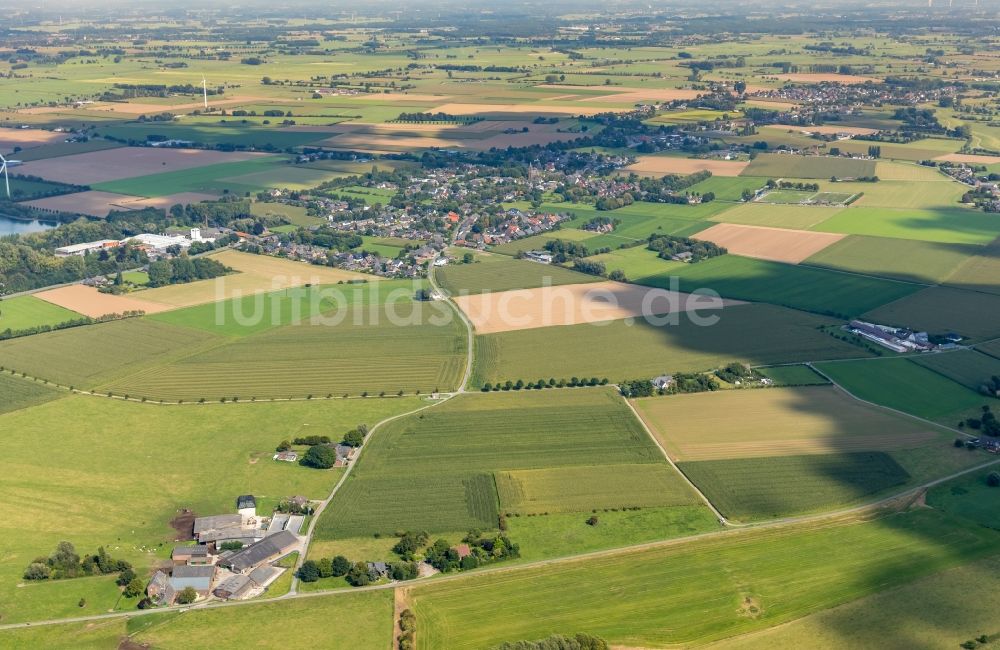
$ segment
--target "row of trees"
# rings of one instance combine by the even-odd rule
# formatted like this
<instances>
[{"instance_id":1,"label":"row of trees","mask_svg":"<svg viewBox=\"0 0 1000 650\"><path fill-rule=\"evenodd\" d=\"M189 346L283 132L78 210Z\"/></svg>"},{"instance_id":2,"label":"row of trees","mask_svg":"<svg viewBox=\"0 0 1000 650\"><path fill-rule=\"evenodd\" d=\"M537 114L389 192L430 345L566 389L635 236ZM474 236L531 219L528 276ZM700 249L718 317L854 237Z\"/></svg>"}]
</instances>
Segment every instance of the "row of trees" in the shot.
<instances>
[{"instance_id":1,"label":"row of trees","mask_svg":"<svg viewBox=\"0 0 1000 650\"><path fill-rule=\"evenodd\" d=\"M547 380L539 379L534 382L525 382L520 379L514 381L508 380L502 384L498 382L494 384L490 382L486 382L482 388L482 392L538 389L551 388L578 387L604 385L610 381L606 378L599 379L595 377L587 378L581 378L573 377L568 380L551 378Z\"/></svg>"},{"instance_id":2,"label":"row of trees","mask_svg":"<svg viewBox=\"0 0 1000 650\"><path fill-rule=\"evenodd\" d=\"M297 577L304 582L315 582L322 578L343 577L352 586L359 587L368 585L378 580L379 576L366 562L352 562L342 554L331 558L323 558L319 560L306 560L296 573ZM389 576L396 580L411 580L418 576L416 562L397 562L389 564Z\"/></svg>"}]
</instances>

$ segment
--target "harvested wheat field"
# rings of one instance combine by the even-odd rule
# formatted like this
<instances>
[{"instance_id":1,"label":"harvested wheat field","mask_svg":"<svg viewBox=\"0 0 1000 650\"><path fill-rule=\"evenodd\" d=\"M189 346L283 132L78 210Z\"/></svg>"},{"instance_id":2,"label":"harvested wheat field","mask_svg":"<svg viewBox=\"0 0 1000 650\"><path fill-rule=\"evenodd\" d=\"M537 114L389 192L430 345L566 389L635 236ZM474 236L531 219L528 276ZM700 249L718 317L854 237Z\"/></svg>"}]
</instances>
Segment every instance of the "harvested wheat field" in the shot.
<instances>
[{"instance_id":1,"label":"harvested wheat field","mask_svg":"<svg viewBox=\"0 0 1000 650\"><path fill-rule=\"evenodd\" d=\"M461 296L453 298L473 324L478 334L485 334L555 326L605 322L629 318L681 312L719 310L727 306L744 303L715 297L682 293L608 281L595 283L565 285Z\"/></svg>"},{"instance_id":2,"label":"harvested wheat field","mask_svg":"<svg viewBox=\"0 0 1000 650\"><path fill-rule=\"evenodd\" d=\"M731 161L712 159L698 159L663 156L638 156L637 162L624 169L638 173L659 174L689 174L705 170L709 171L714 175L732 177L737 176L749 165L749 161Z\"/></svg>"},{"instance_id":3,"label":"harvested wheat field","mask_svg":"<svg viewBox=\"0 0 1000 650\"><path fill-rule=\"evenodd\" d=\"M77 312L92 317L98 317L110 314L120 314L124 312L141 310L147 313L155 313L167 310L170 306L125 295L118 296L99 292L96 288L77 284L40 292L32 295L45 301Z\"/></svg>"},{"instance_id":4,"label":"harvested wheat field","mask_svg":"<svg viewBox=\"0 0 1000 650\"><path fill-rule=\"evenodd\" d=\"M774 75L779 79L792 82L815 83L828 82L839 83L849 85L862 84L869 82L880 82L880 80L875 78L856 75L846 75L831 73L791 73L787 74Z\"/></svg>"},{"instance_id":5,"label":"harvested wheat field","mask_svg":"<svg viewBox=\"0 0 1000 650\"><path fill-rule=\"evenodd\" d=\"M233 269L235 273L218 278L145 290L139 293L143 299L160 305L165 309L190 306L235 297L300 286L307 284L320 285L354 281L371 281L373 276L273 257L226 250L211 254L212 258Z\"/></svg>"},{"instance_id":6,"label":"harvested wheat field","mask_svg":"<svg viewBox=\"0 0 1000 650\"><path fill-rule=\"evenodd\" d=\"M39 129L22 129L0 128L0 153L12 152L15 147L26 149L62 141L66 138L66 134Z\"/></svg>"},{"instance_id":7,"label":"harvested wheat field","mask_svg":"<svg viewBox=\"0 0 1000 650\"><path fill-rule=\"evenodd\" d=\"M641 399L634 402L640 415L674 460L689 461L871 451L890 451L923 446L944 432L934 426L863 403L833 385L759 390L732 390Z\"/></svg>"},{"instance_id":8,"label":"harvested wheat field","mask_svg":"<svg viewBox=\"0 0 1000 650\"><path fill-rule=\"evenodd\" d=\"M27 162L23 166L24 173L55 181L84 185L192 168L220 163L243 161L268 154L245 152L224 152L205 150L141 147L124 147Z\"/></svg>"},{"instance_id":9,"label":"harvested wheat field","mask_svg":"<svg viewBox=\"0 0 1000 650\"><path fill-rule=\"evenodd\" d=\"M854 135L869 135L878 133L879 129L860 127L838 126L832 125L810 126L801 126L781 124L772 124L769 128L795 131L805 133L815 133L825 135L847 134Z\"/></svg>"},{"instance_id":10,"label":"harvested wheat field","mask_svg":"<svg viewBox=\"0 0 1000 650\"><path fill-rule=\"evenodd\" d=\"M107 216L112 210L125 210L136 209L128 206L129 202L141 200L141 197L132 196L100 191L86 191L77 193L54 196L25 202L25 204L39 209L51 211L80 214L102 218Z\"/></svg>"},{"instance_id":11,"label":"harvested wheat field","mask_svg":"<svg viewBox=\"0 0 1000 650\"><path fill-rule=\"evenodd\" d=\"M934 160L960 163L988 165L1000 163L1000 156L980 155L953 153L935 157Z\"/></svg>"},{"instance_id":12,"label":"harvested wheat field","mask_svg":"<svg viewBox=\"0 0 1000 650\"><path fill-rule=\"evenodd\" d=\"M846 235L769 227L732 224L718 224L696 234L692 238L713 242L728 249L730 253L755 258L797 264L842 239ZM807 209L823 209L821 208L803 208Z\"/></svg>"}]
</instances>

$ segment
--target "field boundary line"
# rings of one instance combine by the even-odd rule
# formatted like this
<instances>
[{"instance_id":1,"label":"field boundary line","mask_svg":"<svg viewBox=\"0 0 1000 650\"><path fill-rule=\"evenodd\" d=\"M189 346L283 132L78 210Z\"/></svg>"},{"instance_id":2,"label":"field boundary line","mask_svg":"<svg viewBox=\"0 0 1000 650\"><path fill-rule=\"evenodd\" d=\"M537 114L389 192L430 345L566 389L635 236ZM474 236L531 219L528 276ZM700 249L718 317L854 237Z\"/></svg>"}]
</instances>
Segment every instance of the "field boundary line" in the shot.
<instances>
[{"instance_id":1,"label":"field boundary line","mask_svg":"<svg viewBox=\"0 0 1000 650\"><path fill-rule=\"evenodd\" d=\"M668 463L682 478L715 515L720 524L731 527L745 527L752 524L739 524L730 522L714 505L710 500L678 466L669 455L664 447L643 418L639 413L630 400L623 397L623 399L633 414L640 423L647 435L654 443L661 452L664 458Z\"/></svg>"},{"instance_id":2,"label":"field boundary line","mask_svg":"<svg viewBox=\"0 0 1000 650\"><path fill-rule=\"evenodd\" d=\"M472 374L474 359L474 329L472 324L466 315L452 298L450 294L440 287L435 277L435 267L434 263L438 259L440 254L431 261L428 272L428 279L434 291L442 296L447 303L458 315L465 326L467 337L466 365L465 372L460 383L456 389L455 393L463 393L467 391L468 385Z\"/></svg>"},{"instance_id":3,"label":"field boundary line","mask_svg":"<svg viewBox=\"0 0 1000 650\"><path fill-rule=\"evenodd\" d=\"M308 530L302 543L298 559L292 569L293 573L292 580L288 593L272 600L279 600L297 594L298 582L297 571L304 562L315 532L315 528L322 514L348 478L360 460L362 453L378 430L386 424L401 418L406 417L446 402L455 395L446 395L441 399L413 410L388 417L374 424L363 442L357 449L354 459L348 464L346 469L329 494L320 504L313 513Z\"/></svg>"}]
</instances>

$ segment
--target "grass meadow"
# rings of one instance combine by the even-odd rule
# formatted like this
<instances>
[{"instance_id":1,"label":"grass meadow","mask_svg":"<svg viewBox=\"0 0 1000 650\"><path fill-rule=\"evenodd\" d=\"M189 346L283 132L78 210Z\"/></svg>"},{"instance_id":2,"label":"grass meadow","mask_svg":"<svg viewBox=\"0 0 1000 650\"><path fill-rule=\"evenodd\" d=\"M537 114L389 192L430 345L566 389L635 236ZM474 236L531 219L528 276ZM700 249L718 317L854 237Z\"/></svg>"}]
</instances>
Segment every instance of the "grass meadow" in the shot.
<instances>
[{"instance_id":1,"label":"grass meadow","mask_svg":"<svg viewBox=\"0 0 1000 650\"><path fill-rule=\"evenodd\" d=\"M984 245L990 243L1000 235L1000 222L991 215L971 208L956 207L952 208L923 208L901 209L860 207L847 208L812 229L827 232L897 238L949 244L965 244Z\"/></svg>"},{"instance_id":2,"label":"grass meadow","mask_svg":"<svg viewBox=\"0 0 1000 650\"><path fill-rule=\"evenodd\" d=\"M924 510L884 516L870 520L856 519L737 533L601 558L478 576L415 587L408 591L420 626L421 643L427 647L484 648L506 641L582 632L601 636L613 644L634 647L652 647L701 643L774 626L992 554L998 538L992 531L962 523L936 512Z\"/></svg>"},{"instance_id":3,"label":"grass meadow","mask_svg":"<svg viewBox=\"0 0 1000 650\"><path fill-rule=\"evenodd\" d=\"M211 647L226 650L239 650L253 645L280 646L288 643L291 635L296 643L333 650L383 650L392 643L393 600L391 591L382 591L278 602L263 602L243 607L188 611L182 614L174 612L144 616L129 620L122 617L102 621L0 631L0 645L17 650L43 647L55 650L116 650L127 636L133 644L148 644L152 647L170 650L194 647ZM350 625L338 625L333 633L325 626L314 625L317 619L350 620ZM246 625L248 615L263 620L280 621L282 625Z\"/></svg>"},{"instance_id":4,"label":"grass meadow","mask_svg":"<svg viewBox=\"0 0 1000 650\"><path fill-rule=\"evenodd\" d=\"M967 259L978 252L978 246L932 242L881 237L850 235L808 258L803 264L863 274L929 284L941 282L948 277Z\"/></svg>"},{"instance_id":5,"label":"grass meadow","mask_svg":"<svg viewBox=\"0 0 1000 650\"><path fill-rule=\"evenodd\" d=\"M442 288L452 295L469 294L533 288L549 285L575 284L600 281L602 278L573 271L562 267L515 259L501 255L479 255L472 264L452 264L435 269L435 274Z\"/></svg>"},{"instance_id":6,"label":"grass meadow","mask_svg":"<svg viewBox=\"0 0 1000 650\"><path fill-rule=\"evenodd\" d=\"M819 650L834 650L846 647L862 650L959 647L961 643L985 634L991 639L981 648L996 648L997 631L996 611L1000 604L995 585L1000 578L1000 557L992 556L926 576L910 583L859 599L841 606L814 613L784 625L723 641L709 646L714 650L772 650L776 648L810 647Z\"/></svg>"},{"instance_id":7,"label":"grass meadow","mask_svg":"<svg viewBox=\"0 0 1000 650\"><path fill-rule=\"evenodd\" d=\"M119 594L112 576L18 585L23 569L36 557L49 554L60 540L72 541L80 552L91 552L102 544L112 556L130 560L141 575L168 555L175 534L168 524L181 508L189 508L199 515L233 512L236 495L253 493L262 512L293 493L323 499L339 477L341 470L322 471L270 460L275 446L282 440L309 434L339 436L360 423L373 424L389 416L416 408L420 403L415 398L246 404L162 406L78 395L66 397L0 416L4 439L4 467L0 489L10 499L33 506L12 510L4 520L0 552L6 560L0 565L0 609L6 622L104 612L115 605ZM90 609L81 612L76 603L85 596Z\"/></svg>"},{"instance_id":8,"label":"grass meadow","mask_svg":"<svg viewBox=\"0 0 1000 650\"><path fill-rule=\"evenodd\" d=\"M543 516L514 516L507 519L508 535L521 546L521 560L529 561L563 557L581 553L681 537L720 530L720 525L714 513L704 504L664 507L653 507L630 510L603 510L579 512L550 513ZM598 518L596 526L585 523L592 515Z\"/></svg>"},{"instance_id":9,"label":"grass meadow","mask_svg":"<svg viewBox=\"0 0 1000 650\"><path fill-rule=\"evenodd\" d=\"M31 295L24 295L0 301L0 333L8 329L15 331L41 326L50 326L83 317L78 313L42 300Z\"/></svg>"}]
</instances>

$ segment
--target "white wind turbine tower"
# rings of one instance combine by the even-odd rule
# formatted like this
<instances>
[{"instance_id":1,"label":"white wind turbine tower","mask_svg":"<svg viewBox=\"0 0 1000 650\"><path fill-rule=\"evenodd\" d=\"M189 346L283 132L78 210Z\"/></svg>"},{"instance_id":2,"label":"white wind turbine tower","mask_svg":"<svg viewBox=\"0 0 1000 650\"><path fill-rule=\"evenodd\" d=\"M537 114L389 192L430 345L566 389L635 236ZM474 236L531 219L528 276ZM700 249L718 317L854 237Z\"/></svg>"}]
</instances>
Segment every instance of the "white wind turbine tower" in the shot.
<instances>
[{"instance_id":1,"label":"white wind turbine tower","mask_svg":"<svg viewBox=\"0 0 1000 650\"><path fill-rule=\"evenodd\" d=\"M7 198L10 199L11 197L11 193L9 183L9 179L7 167L7 160L0 154L0 171L2 171L4 176Z\"/></svg>"},{"instance_id":2,"label":"white wind turbine tower","mask_svg":"<svg viewBox=\"0 0 1000 650\"><path fill-rule=\"evenodd\" d=\"M203 75L203 93L204 107L207 111L208 108L207 91L207 82L205 77Z\"/></svg>"}]
</instances>

